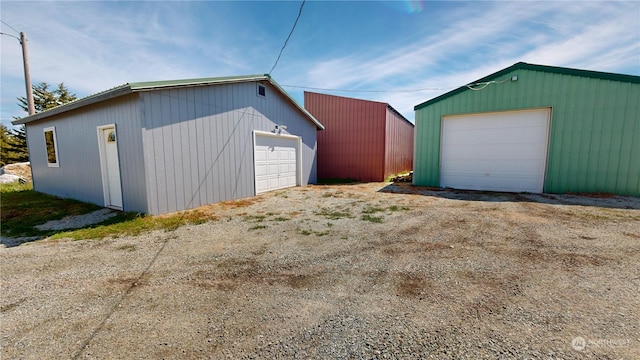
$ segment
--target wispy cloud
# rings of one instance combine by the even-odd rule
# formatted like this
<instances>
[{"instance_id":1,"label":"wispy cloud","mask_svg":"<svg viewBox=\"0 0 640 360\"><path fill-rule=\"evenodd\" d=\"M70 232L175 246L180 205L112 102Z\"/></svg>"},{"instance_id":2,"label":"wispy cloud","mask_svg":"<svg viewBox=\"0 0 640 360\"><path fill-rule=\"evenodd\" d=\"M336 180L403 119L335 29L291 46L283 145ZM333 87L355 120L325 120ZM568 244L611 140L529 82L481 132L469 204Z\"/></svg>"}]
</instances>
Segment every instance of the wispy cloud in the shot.
<instances>
[{"instance_id":1,"label":"wispy cloud","mask_svg":"<svg viewBox=\"0 0 640 360\"><path fill-rule=\"evenodd\" d=\"M427 34L418 42L410 43L391 51L383 45L366 53L313 62L308 72L288 81L308 84L313 87L332 89L384 89L397 92L371 93L352 93L347 95L388 102L409 118L413 120L413 106L431 98L520 61L549 65L574 67L604 71L615 69L636 67L635 72L640 72L640 31L638 27L638 7L628 3L610 4L603 8L603 3L585 2L578 7L559 2L525 3L517 2L484 3L476 8L472 18L458 14L453 16L456 20L436 34ZM415 92L401 92L408 89L432 89L438 89ZM574 21L574 27L565 25L568 20ZM546 19L544 25L538 21L541 17Z\"/></svg>"},{"instance_id":2,"label":"wispy cloud","mask_svg":"<svg viewBox=\"0 0 640 360\"><path fill-rule=\"evenodd\" d=\"M414 105L520 61L605 71L640 73L640 5L635 2L563 1L519 2L426 2L422 12L409 15L378 4L315 2L309 4L274 76L282 84L332 89L386 90L390 92L335 92L336 94L388 102L412 120ZM32 82L65 83L80 96L88 95L126 82L256 73L268 71L284 39L297 8L295 4L272 2L242 3L146 1L139 2L21 2L2 1L2 18L29 36ZM14 98L24 93L20 46L16 40L4 36L0 39L2 67L2 121L7 122L15 114L23 115ZM302 89L288 88L296 99L302 101ZM376 27L389 28L387 32L376 32ZM429 89L415 92L404 92L412 89ZM360 26L370 26L356 34Z\"/></svg>"}]
</instances>

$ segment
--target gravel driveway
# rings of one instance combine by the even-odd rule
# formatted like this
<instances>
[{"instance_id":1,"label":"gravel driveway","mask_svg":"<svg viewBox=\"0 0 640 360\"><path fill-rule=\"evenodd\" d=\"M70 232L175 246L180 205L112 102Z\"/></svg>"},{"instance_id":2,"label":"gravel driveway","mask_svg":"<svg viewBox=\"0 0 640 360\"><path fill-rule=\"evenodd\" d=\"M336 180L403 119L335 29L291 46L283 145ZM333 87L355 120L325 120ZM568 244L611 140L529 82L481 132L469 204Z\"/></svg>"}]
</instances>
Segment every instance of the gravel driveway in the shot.
<instances>
[{"instance_id":1,"label":"gravel driveway","mask_svg":"<svg viewBox=\"0 0 640 360\"><path fill-rule=\"evenodd\" d=\"M1 289L0 310L0 358L5 359L165 358L358 359L365 358L510 359L635 359L640 352L640 199L438 191L379 183L356 185L299 187L203 208L213 221L168 232L155 232L137 236L84 241L43 241L0 250Z\"/></svg>"}]
</instances>

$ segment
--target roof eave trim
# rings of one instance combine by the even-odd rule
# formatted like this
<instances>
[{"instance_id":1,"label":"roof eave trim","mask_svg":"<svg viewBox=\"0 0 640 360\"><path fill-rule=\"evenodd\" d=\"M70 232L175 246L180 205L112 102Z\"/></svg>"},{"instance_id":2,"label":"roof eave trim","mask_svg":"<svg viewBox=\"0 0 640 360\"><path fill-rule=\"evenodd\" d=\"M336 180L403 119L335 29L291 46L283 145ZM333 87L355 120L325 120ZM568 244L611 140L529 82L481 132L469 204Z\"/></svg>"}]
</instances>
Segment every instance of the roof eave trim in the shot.
<instances>
[{"instance_id":1,"label":"roof eave trim","mask_svg":"<svg viewBox=\"0 0 640 360\"><path fill-rule=\"evenodd\" d=\"M196 86L218 85L231 83L248 82L267 81L275 87L279 92L320 130L324 130L324 126L312 115L302 107L276 82L267 74L262 75L251 75L241 78L237 77L204 79L200 81L187 80L183 83L176 83L175 81L159 82L146 82L130 83L90 96L75 101L58 107L16 120L11 123L15 125L25 124L36 121L99 102L120 96L136 92L140 92Z\"/></svg>"},{"instance_id":2,"label":"roof eave trim","mask_svg":"<svg viewBox=\"0 0 640 360\"><path fill-rule=\"evenodd\" d=\"M293 104L297 108L314 123L319 130L324 130L325 128L314 116L296 102L276 81L272 79L270 75L265 74L266 80L271 84Z\"/></svg>"},{"instance_id":3,"label":"roof eave trim","mask_svg":"<svg viewBox=\"0 0 640 360\"><path fill-rule=\"evenodd\" d=\"M602 72L587 70L532 64L523 62L519 62L513 65L486 76L470 83L478 83L485 82L513 71L518 70L528 70L555 73L566 75L586 77L614 81L636 83L640 83L640 76L623 74ZM434 103L462 92L468 90L467 84L453 90L414 106L414 111L424 108Z\"/></svg>"},{"instance_id":4,"label":"roof eave trim","mask_svg":"<svg viewBox=\"0 0 640 360\"><path fill-rule=\"evenodd\" d=\"M16 120L12 121L12 125L20 125L29 123L76 109L95 103L132 93L132 91L128 83L110 90L87 97L44 111Z\"/></svg>"},{"instance_id":5,"label":"roof eave trim","mask_svg":"<svg viewBox=\"0 0 640 360\"><path fill-rule=\"evenodd\" d=\"M129 84L133 92L151 91L155 90L181 88L185 87L202 86L226 84L232 83L251 82L266 80L269 78L268 75L251 75L244 77L230 77L222 79L218 78L203 79L199 81L193 81L189 79L185 80L184 83L176 83L175 81L157 82L143 82L131 83Z\"/></svg>"},{"instance_id":6,"label":"roof eave trim","mask_svg":"<svg viewBox=\"0 0 640 360\"><path fill-rule=\"evenodd\" d=\"M404 116L397 110L391 106L391 105L387 103L386 105L388 109L395 113L395 114L400 116L401 118L412 126L416 126L412 123Z\"/></svg>"}]
</instances>

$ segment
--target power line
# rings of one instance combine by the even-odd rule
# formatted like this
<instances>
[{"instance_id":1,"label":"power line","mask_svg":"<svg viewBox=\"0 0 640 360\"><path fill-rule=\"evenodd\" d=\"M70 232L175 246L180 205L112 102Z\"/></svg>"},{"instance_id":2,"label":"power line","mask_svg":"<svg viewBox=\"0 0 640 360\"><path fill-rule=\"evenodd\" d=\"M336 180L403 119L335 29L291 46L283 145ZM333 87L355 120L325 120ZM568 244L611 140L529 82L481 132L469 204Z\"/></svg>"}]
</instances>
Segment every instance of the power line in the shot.
<instances>
[{"instance_id":1,"label":"power line","mask_svg":"<svg viewBox=\"0 0 640 360\"><path fill-rule=\"evenodd\" d=\"M21 41L21 39L11 34L6 33L2 32L0 32L0 35L4 35L17 39L19 41Z\"/></svg>"},{"instance_id":2,"label":"power line","mask_svg":"<svg viewBox=\"0 0 640 360\"><path fill-rule=\"evenodd\" d=\"M281 56L287 44L295 29L302 12L303 7L306 1L307 0L303 0L300 6L298 14L292 28L283 45L275 62L268 74L270 75L276 67Z\"/></svg>"},{"instance_id":3,"label":"power line","mask_svg":"<svg viewBox=\"0 0 640 360\"><path fill-rule=\"evenodd\" d=\"M0 19L0 23L1 22L17 33L19 34L20 32L4 21Z\"/></svg>"}]
</instances>

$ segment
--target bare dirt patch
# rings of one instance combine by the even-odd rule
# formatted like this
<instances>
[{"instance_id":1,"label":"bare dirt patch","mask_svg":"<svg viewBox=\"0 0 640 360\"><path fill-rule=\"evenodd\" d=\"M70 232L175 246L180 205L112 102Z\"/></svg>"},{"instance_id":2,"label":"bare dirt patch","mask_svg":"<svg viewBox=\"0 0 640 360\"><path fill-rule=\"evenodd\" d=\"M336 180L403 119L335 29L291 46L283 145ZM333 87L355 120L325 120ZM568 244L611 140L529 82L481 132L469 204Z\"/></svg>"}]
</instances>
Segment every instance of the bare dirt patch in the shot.
<instances>
[{"instance_id":1,"label":"bare dirt patch","mask_svg":"<svg viewBox=\"0 0 640 360\"><path fill-rule=\"evenodd\" d=\"M216 204L199 209L218 221L127 237L90 241L42 241L0 250L1 289L0 308L0 355L4 358L325 358L568 359L633 359L640 351L640 276L640 209L636 198L486 193L436 190L403 185L357 184L286 189L248 199ZM363 215L379 218L380 222L365 220Z\"/></svg>"}]
</instances>

